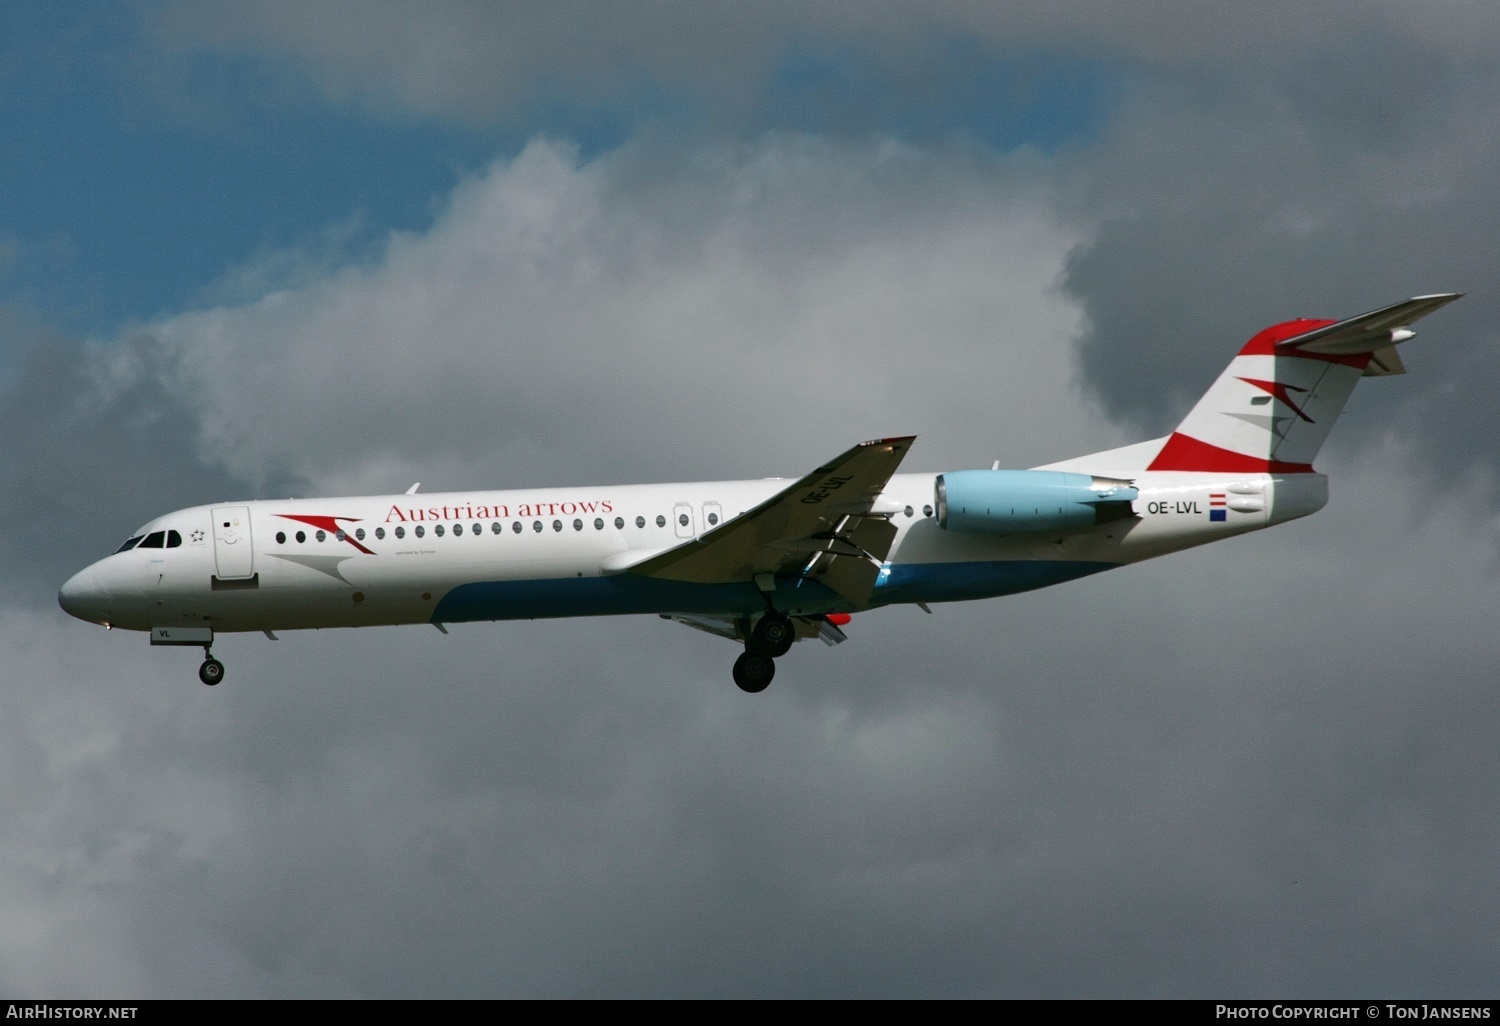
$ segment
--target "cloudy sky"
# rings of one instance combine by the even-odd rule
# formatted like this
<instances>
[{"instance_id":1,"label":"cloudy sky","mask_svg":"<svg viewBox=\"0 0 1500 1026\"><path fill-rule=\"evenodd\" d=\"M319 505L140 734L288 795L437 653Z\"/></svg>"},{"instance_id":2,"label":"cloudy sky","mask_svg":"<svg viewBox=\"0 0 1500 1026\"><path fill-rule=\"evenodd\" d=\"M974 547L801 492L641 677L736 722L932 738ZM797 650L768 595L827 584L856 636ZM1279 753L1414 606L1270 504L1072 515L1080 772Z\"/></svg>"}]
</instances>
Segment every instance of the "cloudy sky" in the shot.
<instances>
[{"instance_id":1,"label":"cloudy sky","mask_svg":"<svg viewBox=\"0 0 1500 1026\"><path fill-rule=\"evenodd\" d=\"M1500 9L1486 1L1018 2L243 3L7 4L0 18L0 558L0 991L13 996L1491 996L1495 990L1500 696L1497 406L1492 400L1500 299ZM1250 333L1289 316L1344 316L1433 291L1467 291L1403 349L1410 375L1363 384L1321 459L1334 500L1312 520L1023 597L856 616L846 646L798 645L762 696L733 688L730 644L653 618L485 624L223 638L224 686L198 685L195 655L69 620L54 602L59 583L152 516L186 504L275 496L797 475L861 438L916 431L909 469L1033 465L1165 433Z\"/></svg>"}]
</instances>

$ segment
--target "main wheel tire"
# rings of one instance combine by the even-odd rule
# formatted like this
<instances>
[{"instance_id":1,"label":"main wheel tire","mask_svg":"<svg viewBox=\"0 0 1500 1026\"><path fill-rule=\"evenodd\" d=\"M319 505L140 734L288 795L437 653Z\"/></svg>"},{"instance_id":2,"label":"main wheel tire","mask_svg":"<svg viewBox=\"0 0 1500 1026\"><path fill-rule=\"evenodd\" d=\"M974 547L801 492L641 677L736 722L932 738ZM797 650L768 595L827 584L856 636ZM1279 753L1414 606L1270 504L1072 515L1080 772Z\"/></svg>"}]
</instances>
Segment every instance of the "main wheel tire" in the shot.
<instances>
[{"instance_id":1,"label":"main wheel tire","mask_svg":"<svg viewBox=\"0 0 1500 1026\"><path fill-rule=\"evenodd\" d=\"M202 683L209 686L215 686L223 679L225 671L224 665L217 659L209 657L200 665L199 676Z\"/></svg>"},{"instance_id":2,"label":"main wheel tire","mask_svg":"<svg viewBox=\"0 0 1500 1026\"><path fill-rule=\"evenodd\" d=\"M780 614L768 613L761 619L752 632L750 647L771 658L776 658L786 654L796 640L796 629L790 618Z\"/></svg>"},{"instance_id":3,"label":"main wheel tire","mask_svg":"<svg viewBox=\"0 0 1500 1026\"><path fill-rule=\"evenodd\" d=\"M739 688L748 693L758 693L765 690L775 676L775 664L773 658L754 652L747 651L736 660L733 670L734 681Z\"/></svg>"}]
</instances>

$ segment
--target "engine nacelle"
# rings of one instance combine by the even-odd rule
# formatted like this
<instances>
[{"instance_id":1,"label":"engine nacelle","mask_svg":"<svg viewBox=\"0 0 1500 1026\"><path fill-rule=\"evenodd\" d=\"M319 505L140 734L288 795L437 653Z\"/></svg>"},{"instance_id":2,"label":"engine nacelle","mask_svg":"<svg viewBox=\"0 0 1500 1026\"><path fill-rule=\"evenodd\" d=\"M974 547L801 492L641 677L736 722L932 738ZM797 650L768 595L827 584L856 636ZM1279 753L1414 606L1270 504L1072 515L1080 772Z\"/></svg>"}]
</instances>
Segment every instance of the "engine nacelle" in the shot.
<instances>
[{"instance_id":1,"label":"engine nacelle","mask_svg":"<svg viewBox=\"0 0 1500 1026\"><path fill-rule=\"evenodd\" d=\"M1031 470L969 470L938 475L936 482L936 505L939 525L948 530L963 533L1004 534L1075 531L1134 516L1133 503L1139 491L1128 481L1067 472Z\"/></svg>"}]
</instances>

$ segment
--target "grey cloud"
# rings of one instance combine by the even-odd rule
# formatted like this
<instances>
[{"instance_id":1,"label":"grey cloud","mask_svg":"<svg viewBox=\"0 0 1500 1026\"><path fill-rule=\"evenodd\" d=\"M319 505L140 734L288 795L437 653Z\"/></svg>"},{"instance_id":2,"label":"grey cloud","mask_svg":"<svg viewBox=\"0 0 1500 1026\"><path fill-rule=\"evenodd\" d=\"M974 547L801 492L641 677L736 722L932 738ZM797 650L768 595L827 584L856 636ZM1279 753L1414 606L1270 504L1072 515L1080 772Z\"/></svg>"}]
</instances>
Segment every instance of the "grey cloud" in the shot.
<instances>
[{"instance_id":1,"label":"grey cloud","mask_svg":"<svg viewBox=\"0 0 1500 1026\"><path fill-rule=\"evenodd\" d=\"M970 154L771 138L746 147L625 151L586 165L549 142L471 182L430 234L395 240L377 265L307 275L257 301L174 316L95 348L13 319L0 420L7 432L5 552L25 591L0 610L1 893L0 980L11 993L168 996L802 995L1169 996L1488 993L1498 950L1484 910L1495 906L1495 541L1482 474L1428 494L1407 471L1411 452L1484 467L1488 454L1487 145L1405 113L1393 119L1404 152L1354 160L1381 132L1359 127L1336 150L1307 144L1353 111L1292 96L1251 117L1275 91L1225 78L1219 106L1164 80L1143 91L1086 167L994 162ZM1148 431L1169 426L1249 331L1289 315L1354 312L1415 291L1452 287L1477 293L1424 323L1407 378L1366 384L1327 457L1334 503L1311 521L1010 600L856 616L847 646L797 646L766 695L741 696L727 680L732 646L652 618L304 633L222 639L229 679L212 691L193 681L195 656L65 620L51 598L59 577L149 515L222 496L408 483L435 468L454 486L795 472L878 424L924 432L920 467L1042 461L1124 441L1068 384L1080 303L1090 320L1079 371L1115 415ZM1464 79L1451 104L1479 112L1484 89ZM182 455L141 472L140 452ZM1418 105L1449 103L1442 79Z\"/></svg>"},{"instance_id":2,"label":"grey cloud","mask_svg":"<svg viewBox=\"0 0 1500 1026\"><path fill-rule=\"evenodd\" d=\"M753 9L667 3L634 5L613 19L571 19L551 5L407 7L377 4L353 23L338 5L235 5L210 11L188 4L160 11L161 31L180 43L293 56L342 96L358 94L438 115L504 120L523 115L533 90L593 102L642 79L674 83L733 134L757 132L776 119L763 106L779 60L807 45L849 55L860 68L883 69L877 91L910 91L917 109L953 52L940 41L960 37L995 55L1040 52L1098 62L1117 79L1110 124L1100 140L1080 142L1036 174L1051 175L1076 202L1072 219L1083 242L1069 264L1065 285L1092 325L1082 352L1082 379L1109 411L1153 433L1164 429L1248 332L1290 316L1357 312L1420 291L1457 289L1473 295L1426 330L1455 326L1477 346L1488 345L1493 318L1484 289L1494 270L1492 253L1495 75L1500 16L1485 3L1448 4L1441 18L1406 3L1286 3L1248 8L1143 0L1110 5L1038 3L929 5L919 14L906 4L758 5ZM1472 462L1472 442L1493 428L1464 357L1454 353L1447 367L1467 366L1461 377L1427 369L1408 380L1403 408L1433 407L1420 421L1421 455L1450 479ZM864 115L845 128L860 135L885 128ZM689 176L671 175L675 187L692 187ZM539 410L531 423L552 426Z\"/></svg>"},{"instance_id":3,"label":"grey cloud","mask_svg":"<svg viewBox=\"0 0 1500 1026\"><path fill-rule=\"evenodd\" d=\"M1108 430L1082 421L1062 435L1034 436L1024 428L1042 392L1065 396L1074 313L1050 290L1070 238L1050 221L1031 166L967 157L944 161L899 145L841 147L789 136L751 146L705 148L677 164L632 148L581 165L567 147L540 141L466 185L425 237L394 237L383 260L245 305L193 311L150 326L204 424L203 453L253 481L268 469L291 468L321 492L397 490L418 479L430 489L794 474L853 440L908 430L930 433L921 460L1045 462ZM892 388L892 367L901 367L905 388Z\"/></svg>"},{"instance_id":4,"label":"grey cloud","mask_svg":"<svg viewBox=\"0 0 1500 1026\"><path fill-rule=\"evenodd\" d=\"M366 3L356 15L337 3L168 4L154 18L164 37L176 44L258 52L295 59L333 95L478 121L500 120L559 98L597 104L619 91L681 90L722 118L754 117L780 58L804 48L848 54L889 73L891 87L920 95L953 59L950 41L965 38L1002 53L1047 52L1173 67L1244 59L1277 62L1285 54L1321 60L1334 51L1328 75L1401 76L1415 48L1467 59L1493 57L1500 39L1500 16L1484 3L1448 4L1437 18L1418 6L1374 0L1359 4L1284 0L1251 8L1162 0L1099 4L1043 2L976 3L965 0L916 6L906 2L722 4L665 0L611 9L606 17L583 17L569 5L439 3L415 9L400 3ZM1349 46L1351 24L1357 26L1358 55L1343 63L1337 53Z\"/></svg>"},{"instance_id":5,"label":"grey cloud","mask_svg":"<svg viewBox=\"0 0 1500 1026\"><path fill-rule=\"evenodd\" d=\"M7 359L0 380L0 431L5 439L5 457L0 462L0 492L9 497L0 518L0 557L8 568L7 577L32 602L50 602L62 580L87 562L106 554L135 527L170 508L245 494L248 485L202 459L200 426L191 399L171 389L170 356L139 338L127 339L110 354L60 333L18 310L0 310L0 343ZM110 379L105 364L132 368L126 375Z\"/></svg>"},{"instance_id":6,"label":"grey cloud","mask_svg":"<svg viewBox=\"0 0 1500 1026\"><path fill-rule=\"evenodd\" d=\"M1496 301L1488 285L1500 272L1493 243L1500 211L1487 184L1498 161L1489 125L1497 81L1487 72L1450 80L1451 66L1436 74L1437 86L1418 74L1372 94L1368 115L1315 86L1318 62L1291 63L1292 84L1273 78L1245 87L1234 72L1161 82L1123 109L1107 140L1079 168L1079 211L1095 228L1069 260L1065 290L1082 304L1090 323L1080 349L1084 378L1111 413L1155 434L1166 430L1240 343L1262 327L1297 316L1349 316L1417 293L1466 291L1465 300L1419 326L1420 338L1407 347L1410 376L1360 395L1352 412L1354 425L1334 441L1348 446L1393 423L1412 441L1415 467L1451 484L1477 466L1493 468L1493 455L1481 441L1495 432L1494 411L1475 375L1495 341ZM1361 421L1378 391L1381 412Z\"/></svg>"}]
</instances>

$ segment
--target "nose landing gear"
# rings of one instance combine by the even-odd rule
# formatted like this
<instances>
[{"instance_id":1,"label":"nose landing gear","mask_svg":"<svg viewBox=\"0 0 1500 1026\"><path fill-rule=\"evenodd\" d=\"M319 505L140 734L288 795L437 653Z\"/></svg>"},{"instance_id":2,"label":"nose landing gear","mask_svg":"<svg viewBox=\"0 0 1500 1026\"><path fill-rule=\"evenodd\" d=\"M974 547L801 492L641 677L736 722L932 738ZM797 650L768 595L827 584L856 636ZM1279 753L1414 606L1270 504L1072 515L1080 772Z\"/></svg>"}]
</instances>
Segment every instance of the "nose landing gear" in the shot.
<instances>
[{"instance_id":1,"label":"nose landing gear","mask_svg":"<svg viewBox=\"0 0 1500 1026\"><path fill-rule=\"evenodd\" d=\"M204 627L152 627L150 641L151 646L202 646L205 658L199 669L199 678L202 683L209 686L217 685L224 678L225 670L223 663L213 657L210 650L214 639L212 628Z\"/></svg>"}]
</instances>

